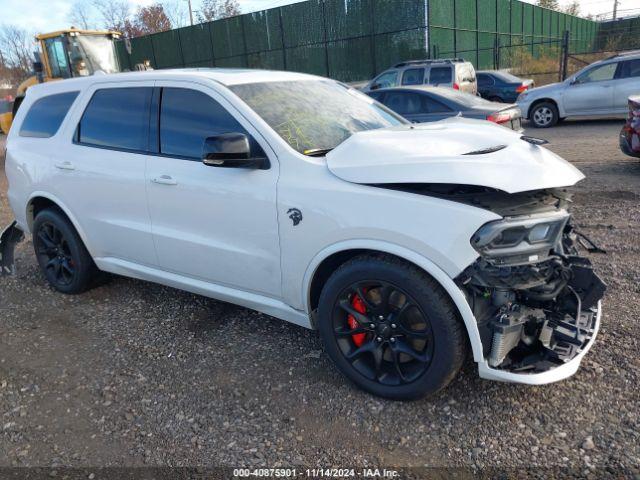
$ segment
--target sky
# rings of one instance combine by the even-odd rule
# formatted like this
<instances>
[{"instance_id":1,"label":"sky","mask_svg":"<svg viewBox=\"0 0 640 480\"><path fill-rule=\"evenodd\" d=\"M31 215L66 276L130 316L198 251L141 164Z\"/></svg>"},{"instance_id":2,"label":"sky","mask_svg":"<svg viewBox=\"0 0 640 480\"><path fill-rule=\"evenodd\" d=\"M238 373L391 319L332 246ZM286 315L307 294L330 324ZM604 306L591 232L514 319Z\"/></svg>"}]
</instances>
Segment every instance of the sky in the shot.
<instances>
[{"instance_id":1,"label":"sky","mask_svg":"<svg viewBox=\"0 0 640 480\"><path fill-rule=\"evenodd\" d=\"M0 0L0 23L14 24L35 33L51 31L69 27L69 13L76 0ZM270 8L297 2L303 0L238 0L244 13ZM613 0L580 0L582 15L610 12L613 7ZM640 4L639 0L619 0L618 10L622 12L626 9L640 9ZM137 7L153 3L157 0L127 0L130 4L133 12ZM164 0L179 5L184 5L184 11L187 12L187 0ZM198 10L201 0L192 0L193 9ZM571 0L559 0L562 5L568 4ZM535 0L523 0L534 4ZM90 4L92 0L83 0Z\"/></svg>"}]
</instances>

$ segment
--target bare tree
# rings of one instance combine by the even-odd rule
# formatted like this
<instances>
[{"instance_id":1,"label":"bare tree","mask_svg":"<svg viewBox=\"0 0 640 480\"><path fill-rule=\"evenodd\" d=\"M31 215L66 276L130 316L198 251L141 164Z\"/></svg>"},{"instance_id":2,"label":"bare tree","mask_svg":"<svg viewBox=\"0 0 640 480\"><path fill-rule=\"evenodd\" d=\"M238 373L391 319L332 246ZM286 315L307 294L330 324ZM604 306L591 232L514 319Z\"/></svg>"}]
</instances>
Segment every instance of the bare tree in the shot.
<instances>
[{"instance_id":1,"label":"bare tree","mask_svg":"<svg viewBox=\"0 0 640 480\"><path fill-rule=\"evenodd\" d=\"M169 1L163 1L162 3L165 13L169 19L173 28L179 28L185 26L189 24L189 16L187 4L184 0L173 0Z\"/></svg>"},{"instance_id":2,"label":"bare tree","mask_svg":"<svg viewBox=\"0 0 640 480\"><path fill-rule=\"evenodd\" d=\"M563 12L567 14L575 16L579 16L580 14L580 4L579 0L573 0L571 3L564 7Z\"/></svg>"},{"instance_id":3,"label":"bare tree","mask_svg":"<svg viewBox=\"0 0 640 480\"><path fill-rule=\"evenodd\" d=\"M69 17L73 25L77 28L88 30L93 28L93 23L91 18L90 5L86 1L78 0L72 5Z\"/></svg>"},{"instance_id":4,"label":"bare tree","mask_svg":"<svg viewBox=\"0 0 640 480\"><path fill-rule=\"evenodd\" d=\"M235 16L241 14L241 9L237 0L203 0L200 9L197 13L198 22L205 22Z\"/></svg>"},{"instance_id":5,"label":"bare tree","mask_svg":"<svg viewBox=\"0 0 640 480\"><path fill-rule=\"evenodd\" d=\"M21 28L14 25L2 25L0 28L0 49L3 53L2 60L6 72L10 72L10 78L14 83L28 76L32 70L34 44L33 35Z\"/></svg>"},{"instance_id":6,"label":"bare tree","mask_svg":"<svg viewBox=\"0 0 640 480\"><path fill-rule=\"evenodd\" d=\"M143 35L165 31L172 28L171 22L164 10L163 5L157 3L146 7L142 7L138 9L135 20L135 25Z\"/></svg>"},{"instance_id":7,"label":"bare tree","mask_svg":"<svg viewBox=\"0 0 640 480\"><path fill-rule=\"evenodd\" d=\"M97 10L101 18L103 26L108 29L123 32L121 33L126 34L127 28L132 25L129 3L124 0L93 0L93 5Z\"/></svg>"},{"instance_id":8,"label":"bare tree","mask_svg":"<svg viewBox=\"0 0 640 480\"><path fill-rule=\"evenodd\" d=\"M537 0L537 5L541 7L557 11L561 10L560 9L560 8L558 0Z\"/></svg>"}]
</instances>

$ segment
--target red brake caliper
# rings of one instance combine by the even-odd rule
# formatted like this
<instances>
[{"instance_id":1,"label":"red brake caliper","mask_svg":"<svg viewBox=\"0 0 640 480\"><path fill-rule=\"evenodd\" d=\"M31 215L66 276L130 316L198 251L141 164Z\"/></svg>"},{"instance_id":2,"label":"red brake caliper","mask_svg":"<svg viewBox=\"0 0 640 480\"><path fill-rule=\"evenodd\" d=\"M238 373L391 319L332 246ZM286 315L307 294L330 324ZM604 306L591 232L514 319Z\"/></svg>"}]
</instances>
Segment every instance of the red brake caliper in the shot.
<instances>
[{"instance_id":1,"label":"red brake caliper","mask_svg":"<svg viewBox=\"0 0 640 480\"><path fill-rule=\"evenodd\" d=\"M364 303L362 299L356 294L354 294L351 303L353 307L357 312L362 313L366 313L366 308ZM365 342L366 333L360 333L352 335L352 339L355 345L359 347ZM359 324L351 313L348 317L348 324L350 329L358 328Z\"/></svg>"}]
</instances>

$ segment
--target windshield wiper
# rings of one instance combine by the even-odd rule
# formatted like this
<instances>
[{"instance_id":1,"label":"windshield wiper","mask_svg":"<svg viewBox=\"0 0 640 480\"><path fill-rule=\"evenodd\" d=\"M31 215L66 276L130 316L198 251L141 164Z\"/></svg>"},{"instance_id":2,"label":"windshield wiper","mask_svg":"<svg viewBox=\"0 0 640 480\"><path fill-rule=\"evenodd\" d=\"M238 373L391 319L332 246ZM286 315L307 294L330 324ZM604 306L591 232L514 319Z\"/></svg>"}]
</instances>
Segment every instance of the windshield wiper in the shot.
<instances>
[{"instance_id":1,"label":"windshield wiper","mask_svg":"<svg viewBox=\"0 0 640 480\"><path fill-rule=\"evenodd\" d=\"M313 149L308 149L303 151L303 155L315 157L324 156L328 153L334 149L332 148L317 148Z\"/></svg>"}]
</instances>

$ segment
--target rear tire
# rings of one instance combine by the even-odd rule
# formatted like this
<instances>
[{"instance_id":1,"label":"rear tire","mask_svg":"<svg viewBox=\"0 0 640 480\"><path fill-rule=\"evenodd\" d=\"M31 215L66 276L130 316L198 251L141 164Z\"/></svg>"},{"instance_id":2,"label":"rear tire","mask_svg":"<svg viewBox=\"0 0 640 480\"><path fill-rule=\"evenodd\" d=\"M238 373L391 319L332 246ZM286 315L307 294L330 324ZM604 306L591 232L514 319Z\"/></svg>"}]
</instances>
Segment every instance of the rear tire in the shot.
<instances>
[{"instance_id":1,"label":"rear tire","mask_svg":"<svg viewBox=\"0 0 640 480\"><path fill-rule=\"evenodd\" d=\"M541 102L534 105L530 111L529 118L533 125L537 128L549 128L554 126L558 123L559 115L556 105L551 102Z\"/></svg>"},{"instance_id":2,"label":"rear tire","mask_svg":"<svg viewBox=\"0 0 640 480\"><path fill-rule=\"evenodd\" d=\"M72 224L58 209L48 208L38 213L33 223L33 243L36 257L42 272L50 285L55 289L65 294L76 294L81 293L93 286L95 281L99 278L99 271L90 255Z\"/></svg>"},{"instance_id":3,"label":"rear tire","mask_svg":"<svg viewBox=\"0 0 640 480\"><path fill-rule=\"evenodd\" d=\"M375 395L398 400L413 400L438 391L450 383L462 366L467 350L466 332L455 307L443 288L434 280L419 268L394 257L368 254L359 256L345 263L334 272L325 285L320 296L318 314L318 327L326 351L341 372L359 387Z\"/></svg>"}]
</instances>

